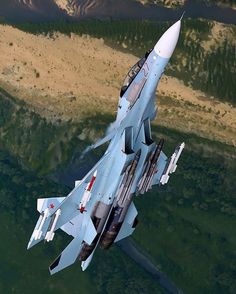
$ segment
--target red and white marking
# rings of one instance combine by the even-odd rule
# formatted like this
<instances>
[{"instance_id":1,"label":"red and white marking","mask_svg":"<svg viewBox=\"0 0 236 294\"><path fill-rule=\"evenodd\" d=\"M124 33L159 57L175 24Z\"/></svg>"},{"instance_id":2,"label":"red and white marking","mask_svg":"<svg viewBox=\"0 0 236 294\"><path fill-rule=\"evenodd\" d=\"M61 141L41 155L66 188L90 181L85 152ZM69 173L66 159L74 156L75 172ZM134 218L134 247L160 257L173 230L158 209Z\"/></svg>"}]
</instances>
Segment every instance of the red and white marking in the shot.
<instances>
[{"instance_id":1,"label":"red and white marking","mask_svg":"<svg viewBox=\"0 0 236 294\"><path fill-rule=\"evenodd\" d=\"M91 197L91 191L95 182L97 174L97 170L96 170L93 175L91 180L87 185L84 193L81 200L79 207L80 212L82 213L86 211L86 208L85 210L86 205L89 201Z\"/></svg>"},{"instance_id":2,"label":"red and white marking","mask_svg":"<svg viewBox=\"0 0 236 294\"><path fill-rule=\"evenodd\" d=\"M55 206L52 202L49 206L50 209L53 209Z\"/></svg>"}]
</instances>

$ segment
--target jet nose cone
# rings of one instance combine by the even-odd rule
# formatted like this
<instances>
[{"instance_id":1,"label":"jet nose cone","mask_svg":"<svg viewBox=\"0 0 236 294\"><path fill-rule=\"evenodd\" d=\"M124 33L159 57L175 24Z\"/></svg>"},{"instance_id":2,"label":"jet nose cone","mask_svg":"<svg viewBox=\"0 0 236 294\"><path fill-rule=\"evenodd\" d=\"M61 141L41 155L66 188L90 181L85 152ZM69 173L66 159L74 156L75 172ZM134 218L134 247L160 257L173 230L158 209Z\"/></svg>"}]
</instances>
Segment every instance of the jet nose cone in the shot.
<instances>
[{"instance_id":1,"label":"jet nose cone","mask_svg":"<svg viewBox=\"0 0 236 294\"><path fill-rule=\"evenodd\" d=\"M154 48L155 52L160 56L164 58L170 58L172 55L177 43L179 36L181 25L181 20L179 20L170 27L161 37L157 43Z\"/></svg>"}]
</instances>

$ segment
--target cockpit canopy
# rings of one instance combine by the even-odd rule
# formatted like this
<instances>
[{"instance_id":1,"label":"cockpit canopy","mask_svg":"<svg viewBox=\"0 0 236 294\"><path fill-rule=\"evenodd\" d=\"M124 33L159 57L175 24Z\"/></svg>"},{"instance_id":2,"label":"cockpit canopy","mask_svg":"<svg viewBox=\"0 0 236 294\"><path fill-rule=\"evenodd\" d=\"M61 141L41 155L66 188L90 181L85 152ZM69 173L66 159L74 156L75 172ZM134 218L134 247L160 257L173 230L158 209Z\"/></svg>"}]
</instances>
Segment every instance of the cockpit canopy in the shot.
<instances>
[{"instance_id":1,"label":"cockpit canopy","mask_svg":"<svg viewBox=\"0 0 236 294\"><path fill-rule=\"evenodd\" d=\"M132 67L129 71L125 79L122 88L121 86L120 97L122 97L128 88L131 83L137 75L144 64L149 54L151 53L152 49L146 52L144 57L142 58L134 65Z\"/></svg>"}]
</instances>

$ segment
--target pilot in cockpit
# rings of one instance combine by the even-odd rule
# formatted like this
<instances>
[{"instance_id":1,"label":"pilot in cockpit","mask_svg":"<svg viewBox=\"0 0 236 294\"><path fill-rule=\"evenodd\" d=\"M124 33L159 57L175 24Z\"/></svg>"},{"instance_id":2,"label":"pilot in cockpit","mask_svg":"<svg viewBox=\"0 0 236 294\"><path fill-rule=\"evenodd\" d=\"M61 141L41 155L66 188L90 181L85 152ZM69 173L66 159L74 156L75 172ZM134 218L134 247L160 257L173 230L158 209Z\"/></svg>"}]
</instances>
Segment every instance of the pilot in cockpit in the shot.
<instances>
[{"instance_id":1,"label":"pilot in cockpit","mask_svg":"<svg viewBox=\"0 0 236 294\"><path fill-rule=\"evenodd\" d=\"M121 86L120 97L122 97L128 88L131 83L139 72L142 67L144 64L146 60L150 53L151 53L152 49L150 49L150 50L146 52L144 57L139 60L136 64L132 66L125 79L122 88Z\"/></svg>"}]
</instances>

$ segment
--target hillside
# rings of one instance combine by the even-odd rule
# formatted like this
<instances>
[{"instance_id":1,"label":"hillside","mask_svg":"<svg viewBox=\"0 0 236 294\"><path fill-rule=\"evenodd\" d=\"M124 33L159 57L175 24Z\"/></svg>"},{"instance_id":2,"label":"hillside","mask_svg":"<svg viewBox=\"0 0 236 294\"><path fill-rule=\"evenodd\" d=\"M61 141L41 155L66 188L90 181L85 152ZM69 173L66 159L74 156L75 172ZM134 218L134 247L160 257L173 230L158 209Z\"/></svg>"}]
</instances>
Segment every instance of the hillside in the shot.
<instances>
[{"instance_id":1,"label":"hillside","mask_svg":"<svg viewBox=\"0 0 236 294\"><path fill-rule=\"evenodd\" d=\"M38 22L53 20L77 20L83 18L94 18L105 19L109 18L120 19L129 19L176 20L184 10L187 12L187 16L195 18L200 17L207 18L228 23L235 23L235 17L236 13L235 8L235 0L220 0L216 1L210 0L177 0L173 1L169 0L121 0L117 1L105 0L4 0L0 2L0 20L3 19L13 22L25 21Z\"/></svg>"},{"instance_id":2,"label":"hillside","mask_svg":"<svg viewBox=\"0 0 236 294\"><path fill-rule=\"evenodd\" d=\"M0 49L3 57L0 66L0 85L12 95L22 99L35 111L48 120L54 122L59 119L66 121L71 120L75 122L81 121L88 116L100 114L107 115L114 115L117 105L120 86L128 70L138 59L134 55L115 50L105 44L103 39L92 38L87 35L79 36L71 33L69 37L58 32L51 35L33 35L7 25L0 25ZM171 120L174 128L188 132L194 133L204 137L234 145L236 144L236 108L221 102L215 98L198 90L194 90L177 79L170 76L164 76L158 88L159 94L159 105L160 109L157 123L164 126L168 126ZM202 44L207 48L212 44L208 41Z\"/></svg>"},{"instance_id":3,"label":"hillside","mask_svg":"<svg viewBox=\"0 0 236 294\"><path fill-rule=\"evenodd\" d=\"M187 0L174 0L176 1L168 0L163 0L165 1L161 0L135 0L138 2L142 3L144 5L159 5L172 8L175 8L183 6L186 1Z\"/></svg>"},{"instance_id":4,"label":"hillside","mask_svg":"<svg viewBox=\"0 0 236 294\"><path fill-rule=\"evenodd\" d=\"M182 6L188 1L186 0L174 0L176 1L168 0L135 0L145 5L162 5L166 7L177 8ZM210 4L218 5L222 7L230 7L234 9L236 9L236 1L234 0L204 0L205 3ZM199 0L195 0L195 2L204 2L200 0Z\"/></svg>"}]
</instances>

